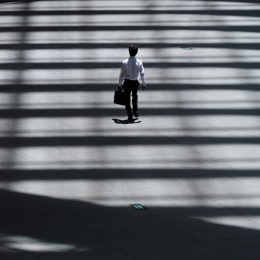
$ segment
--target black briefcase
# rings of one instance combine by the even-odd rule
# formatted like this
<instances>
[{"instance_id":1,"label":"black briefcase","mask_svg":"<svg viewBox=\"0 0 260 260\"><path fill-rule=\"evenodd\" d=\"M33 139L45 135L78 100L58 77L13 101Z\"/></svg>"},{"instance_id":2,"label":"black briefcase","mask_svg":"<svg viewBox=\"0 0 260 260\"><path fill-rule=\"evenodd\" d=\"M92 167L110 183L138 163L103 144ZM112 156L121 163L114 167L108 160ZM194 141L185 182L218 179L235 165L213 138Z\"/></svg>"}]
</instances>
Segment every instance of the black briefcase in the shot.
<instances>
[{"instance_id":1,"label":"black briefcase","mask_svg":"<svg viewBox=\"0 0 260 260\"><path fill-rule=\"evenodd\" d=\"M122 90L120 89L116 90L115 89L114 99L114 103L120 105L125 105L126 101L125 103L125 92L124 92L122 88Z\"/></svg>"}]
</instances>

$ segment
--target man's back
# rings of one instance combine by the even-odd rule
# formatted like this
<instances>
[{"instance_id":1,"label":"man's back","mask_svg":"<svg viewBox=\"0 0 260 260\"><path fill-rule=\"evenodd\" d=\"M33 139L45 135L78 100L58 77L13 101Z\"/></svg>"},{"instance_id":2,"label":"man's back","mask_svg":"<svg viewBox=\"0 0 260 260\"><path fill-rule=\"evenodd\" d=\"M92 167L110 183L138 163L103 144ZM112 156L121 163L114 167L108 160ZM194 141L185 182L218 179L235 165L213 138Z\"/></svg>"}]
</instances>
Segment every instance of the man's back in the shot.
<instances>
[{"instance_id":1,"label":"man's back","mask_svg":"<svg viewBox=\"0 0 260 260\"><path fill-rule=\"evenodd\" d=\"M142 62L134 56L130 56L130 57L122 62L121 71L119 80L119 84L122 85L124 79L134 80L138 80L141 75L142 85L145 85L144 76L144 68Z\"/></svg>"}]
</instances>

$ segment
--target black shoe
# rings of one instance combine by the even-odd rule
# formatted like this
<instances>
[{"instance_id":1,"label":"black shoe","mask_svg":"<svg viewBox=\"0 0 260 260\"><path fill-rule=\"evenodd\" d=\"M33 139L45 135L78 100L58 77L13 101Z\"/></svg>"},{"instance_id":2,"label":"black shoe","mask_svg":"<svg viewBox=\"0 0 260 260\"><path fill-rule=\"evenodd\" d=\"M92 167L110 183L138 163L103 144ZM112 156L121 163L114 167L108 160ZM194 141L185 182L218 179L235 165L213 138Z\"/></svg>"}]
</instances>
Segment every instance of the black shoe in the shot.
<instances>
[{"instance_id":1,"label":"black shoe","mask_svg":"<svg viewBox=\"0 0 260 260\"><path fill-rule=\"evenodd\" d=\"M135 117L139 117L139 115L137 112L135 113L134 114Z\"/></svg>"},{"instance_id":2,"label":"black shoe","mask_svg":"<svg viewBox=\"0 0 260 260\"><path fill-rule=\"evenodd\" d=\"M133 120L132 116L130 117L128 117L128 122L131 123L133 122Z\"/></svg>"}]
</instances>

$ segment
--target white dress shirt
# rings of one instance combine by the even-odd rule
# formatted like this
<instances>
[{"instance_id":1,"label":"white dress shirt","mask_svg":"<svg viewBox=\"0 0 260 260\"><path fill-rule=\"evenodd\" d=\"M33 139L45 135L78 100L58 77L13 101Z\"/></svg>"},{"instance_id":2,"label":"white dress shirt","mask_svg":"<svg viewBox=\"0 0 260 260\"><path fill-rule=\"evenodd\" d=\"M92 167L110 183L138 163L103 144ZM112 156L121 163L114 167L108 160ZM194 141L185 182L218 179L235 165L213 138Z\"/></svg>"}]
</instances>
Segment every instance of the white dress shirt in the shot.
<instances>
[{"instance_id":1,"label":"white dress shirt","mask_svg":"<svg viewBox=\"0 0 260 260\"><path fill-rule=\"evenodd\" d=\"M144 86L146 85L144 75L144 68L142 62L134 56L130 56L130 57L122 62L122 64L119 77L119 86L122 86L123 84L124 79L135 80L139 80L139 77L141 77L142 85Z\"/></svg>"}]
</instances>

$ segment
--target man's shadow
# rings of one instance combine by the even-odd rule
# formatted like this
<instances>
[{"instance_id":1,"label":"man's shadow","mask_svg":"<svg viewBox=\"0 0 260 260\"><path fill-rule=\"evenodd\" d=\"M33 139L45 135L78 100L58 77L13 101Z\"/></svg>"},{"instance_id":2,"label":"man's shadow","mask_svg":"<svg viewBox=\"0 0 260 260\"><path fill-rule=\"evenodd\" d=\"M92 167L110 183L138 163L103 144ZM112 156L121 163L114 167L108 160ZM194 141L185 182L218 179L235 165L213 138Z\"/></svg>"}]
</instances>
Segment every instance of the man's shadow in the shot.
<instances>
[{"instance_id":1,"label":"man's shadow","mask_svg":"<svg viewBox=\"0 0 260 260\"><path fill-rule=\"evenodd\" d=\"M132 122L129 122L128 119L123 120L114 118L112 120L117 124L132 124L141 123L141 121L136 121L139 119L137 118L133 119Z\"/></svg>"}]
</instances>

